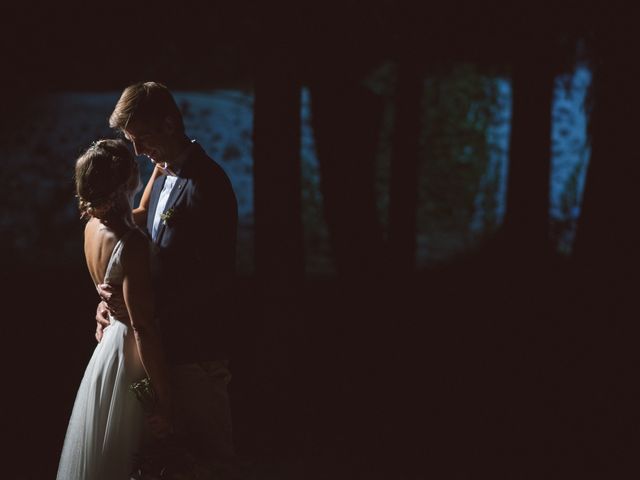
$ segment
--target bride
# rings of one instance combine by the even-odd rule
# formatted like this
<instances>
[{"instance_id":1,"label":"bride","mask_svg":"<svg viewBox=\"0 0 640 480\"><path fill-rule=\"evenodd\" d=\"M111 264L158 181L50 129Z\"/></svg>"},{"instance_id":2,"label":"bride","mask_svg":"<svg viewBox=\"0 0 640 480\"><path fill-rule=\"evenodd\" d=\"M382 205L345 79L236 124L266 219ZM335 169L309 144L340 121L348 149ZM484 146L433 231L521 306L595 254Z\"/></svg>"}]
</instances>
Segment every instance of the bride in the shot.
<instances>
[{"instance_id":1,"label":"bride","mask_svg":"<svg viewBox=\"0 0 640 480\"><path fill-rule=\"evenodd\" d=\"M153 434L160 437L165 436L170 428L169 420L170 403L167 374L158 331L154 322L150 266L149 243L146 236L136 228L132 218L132 200L141 185L137 163L122 140L100 140L92 145L76 162L75 171L76 191L82 218L88 218L84 235L84 251L89 272L95 285L106 283L122 286L128 318L110 317L110 324L105 330L89 362L77 394L65 438L57 474L57 480L129 480L135 455L139 447L144 418L141 404L129 388L132 383L146 376L152 379L158 399L157 408L148 421Z\"/></svg>"}]
</instances>

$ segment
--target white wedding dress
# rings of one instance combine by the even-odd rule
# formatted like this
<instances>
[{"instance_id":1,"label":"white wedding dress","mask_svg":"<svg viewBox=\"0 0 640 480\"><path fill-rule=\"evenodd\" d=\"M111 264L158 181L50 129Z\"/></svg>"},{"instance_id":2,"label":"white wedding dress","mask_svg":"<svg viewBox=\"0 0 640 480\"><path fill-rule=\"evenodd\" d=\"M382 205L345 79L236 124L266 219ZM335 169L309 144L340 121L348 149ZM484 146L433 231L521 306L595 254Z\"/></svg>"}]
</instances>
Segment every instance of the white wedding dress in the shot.
<instances>
[{"instance_id":1,"label":"white wedding dress","mask_svg":"<svg viewBox=\"0 0 640 480\"><path fill-rule=\"evenodd\" d=\"M138 450L142 431L143 413L140 403L129 388L131 383L144 377L145 373L137 351L133 330L125 323L111 316L109 326L104 329L102 340L96 347L87 367L76 397L65 438L57 474L57 480L128 480L132 471L134 456ZM121 257L130 230L116 243L106 271L104 283L121 286L123 277Z\"/></svg>"}]
</instances>

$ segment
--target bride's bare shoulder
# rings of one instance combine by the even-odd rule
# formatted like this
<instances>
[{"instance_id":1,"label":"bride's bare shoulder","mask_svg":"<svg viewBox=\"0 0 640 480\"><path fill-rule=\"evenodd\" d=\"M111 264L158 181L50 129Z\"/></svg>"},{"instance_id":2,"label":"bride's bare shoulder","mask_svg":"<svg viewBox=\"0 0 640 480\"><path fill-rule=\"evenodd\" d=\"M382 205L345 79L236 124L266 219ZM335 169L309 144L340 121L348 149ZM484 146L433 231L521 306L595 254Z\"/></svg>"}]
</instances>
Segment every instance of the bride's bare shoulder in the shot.
<instances>
[{"instance_id":1,"label":"bride's bare shoulder","mask_svg":"<svg viewBox=\"0 0 640 480\"><path fill-rule=\"evenodd\" d=\"M105 273L110 256L117 242L117 238L114 232L105 227L98 219L92 218L85 224L84 239L84 250L87 266L95 283L104 278Z\"/></svg>"},{"instance_id":2,"label":"bride's bare shoulder","mask_svg":"<svg viewBox=\"0 0 640 480\"><path fill-rule=\"evenodd\" d=\"M96 218L90 218L85 225L84 234L85 232L85 237L91 234L96 231L97 228L100 223Z\"/></svg>"},{"instance_id":3,"label":"bride's bare shoulder","mask_svg":"<svg viewBox=\"0 0 640 480\"><path fill-rule=\"evenodd\" d=\"M116 238L116 234L110 229L105 226L98 218L92 218L86 223L84 233L85 233L85 237L90 236L94 236L98 235L105 238Z\"/></svg>"}]
</instances>

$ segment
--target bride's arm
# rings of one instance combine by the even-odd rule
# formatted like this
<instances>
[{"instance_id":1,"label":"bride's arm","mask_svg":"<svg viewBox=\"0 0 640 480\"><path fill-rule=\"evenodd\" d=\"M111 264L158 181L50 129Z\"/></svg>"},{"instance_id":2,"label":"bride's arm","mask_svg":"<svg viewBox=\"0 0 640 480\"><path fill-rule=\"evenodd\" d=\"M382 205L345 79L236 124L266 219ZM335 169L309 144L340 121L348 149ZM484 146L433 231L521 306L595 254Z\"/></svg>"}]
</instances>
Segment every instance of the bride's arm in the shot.
<instances>
[{"instance_id":1,"label":"bride's arm","mask_svg":"<svg viewBox=\"0 0 640 480\"><path fill-rule=\"evenodd\" d=\"M149 244L146 238L141 235L134 234L128 240L123 253L123 267L124 271L123 294L129 317L134 333L138 351L145 370L153 385L159 399L159 414L167 417L170 409L170 393L167 368L161 341L160 333L154 318L153 296L151 278Z\"/></svg>"},{"instance_id":2,"label":"bride's arm","mask_svg":"<svg viewBox=\"0 0 640 480\"><path fill-rule=\"evenodd\" d=\"M162 175L162 170L156 165L153 170L150 178L146 185L141 198L139 206L132 211L135 224L144 228L146 226L148 209L150 201L150 198L154 182L158 177Z\"/></svg>"}]
</instances>

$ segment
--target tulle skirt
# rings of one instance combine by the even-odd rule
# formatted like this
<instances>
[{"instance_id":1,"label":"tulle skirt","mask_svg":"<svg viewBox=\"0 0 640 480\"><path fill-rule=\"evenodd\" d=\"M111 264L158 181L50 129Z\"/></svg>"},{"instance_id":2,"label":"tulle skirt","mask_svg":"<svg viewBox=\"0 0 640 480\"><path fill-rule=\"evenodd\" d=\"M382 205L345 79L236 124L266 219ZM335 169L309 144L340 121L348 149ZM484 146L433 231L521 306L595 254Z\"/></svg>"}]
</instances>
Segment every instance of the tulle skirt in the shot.
<instances>
[{"instance_id":1,"label":"tulle skirt","mask_svg":"<svg viewBox=\"0 0 640 480\"><path fill-rule=\"evenodd\" d=\"M139 358L132 329L125 324L112 318L111 325L105 328L101 342L97 345L85 372L77 394L66 434L57 475L57 480L128 480L133 467L134 457L139 448L144 413L139 402L129 387L131 383L144 377L144 370Z\"/></svg>"}]
</instances>

